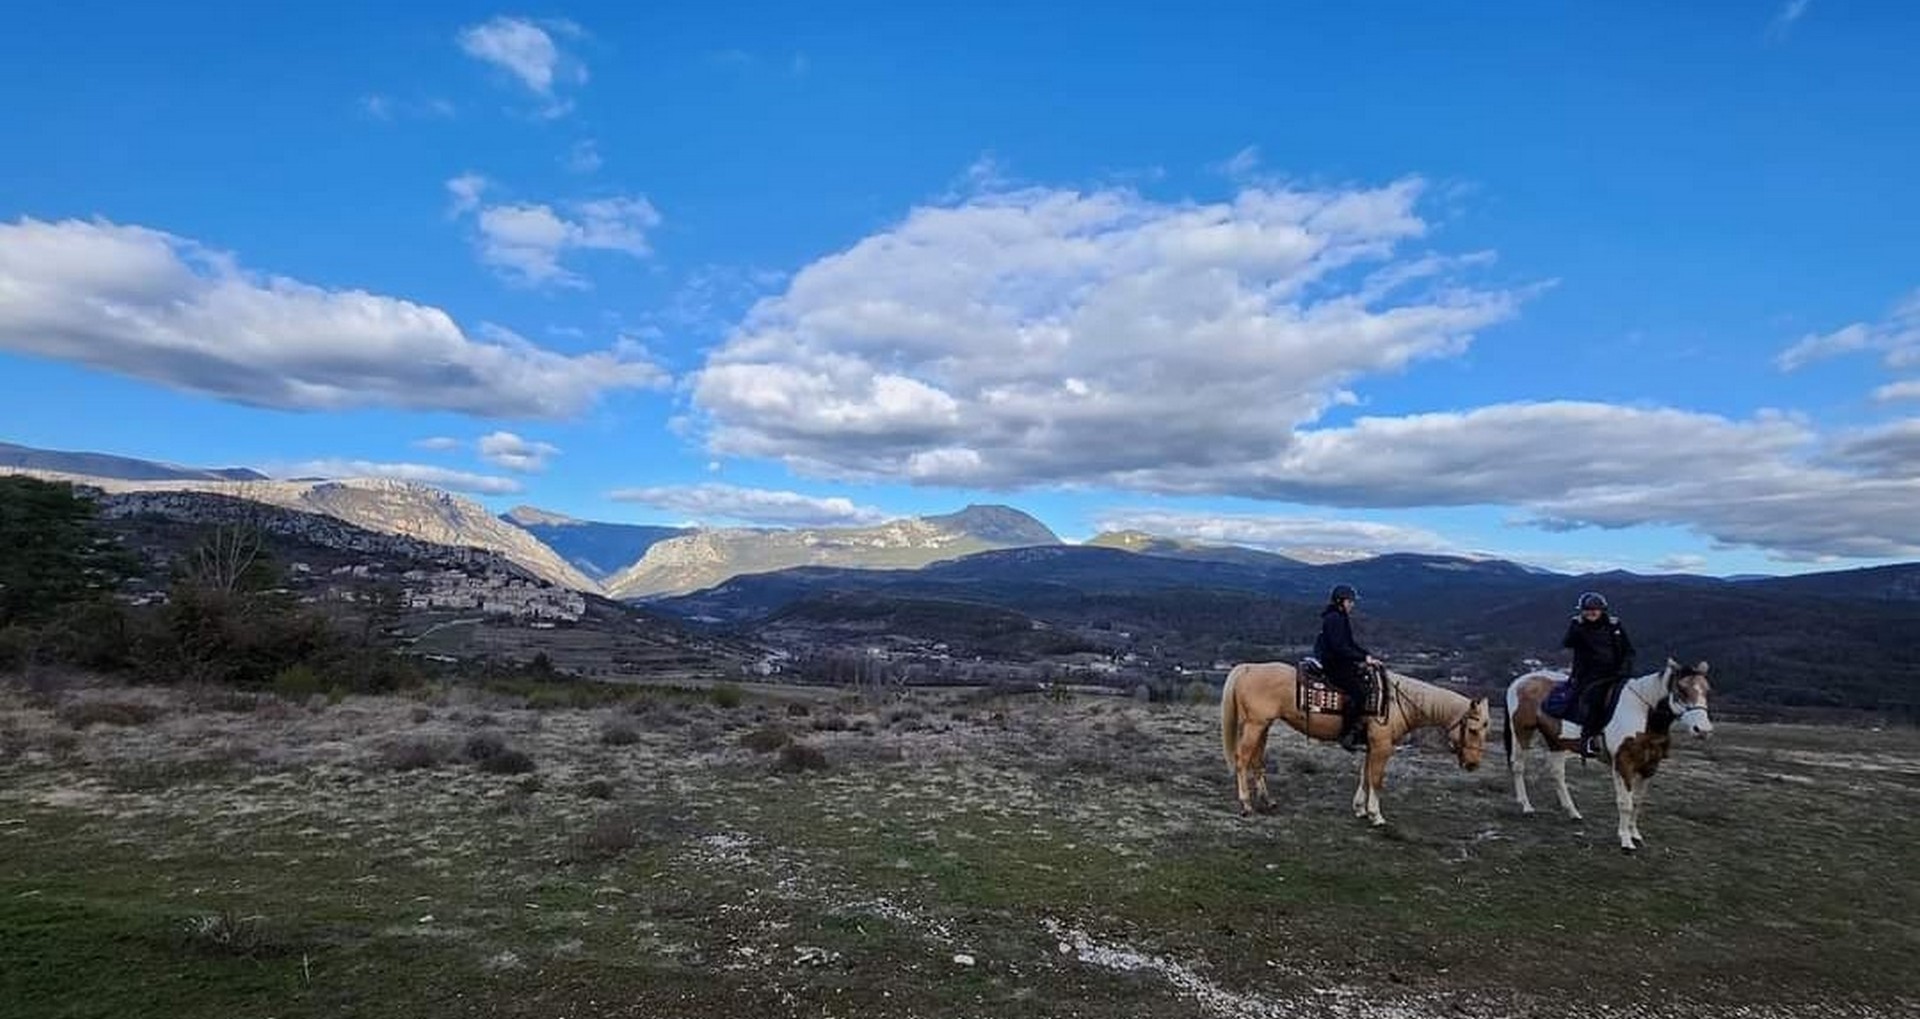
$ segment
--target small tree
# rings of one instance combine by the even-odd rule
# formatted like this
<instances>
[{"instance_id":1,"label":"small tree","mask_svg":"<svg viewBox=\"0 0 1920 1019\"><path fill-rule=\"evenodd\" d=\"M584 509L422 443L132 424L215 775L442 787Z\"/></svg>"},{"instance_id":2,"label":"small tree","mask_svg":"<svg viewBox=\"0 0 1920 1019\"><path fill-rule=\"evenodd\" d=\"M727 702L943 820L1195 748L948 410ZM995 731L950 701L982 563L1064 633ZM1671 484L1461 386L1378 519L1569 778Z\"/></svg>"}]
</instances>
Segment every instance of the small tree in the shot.
<instances>
[{"instance_id":1,"label":"small tree","mask_svg":"<svg viewBox=\"0 0 1920 1019\"><path fill-rule=\"evenodd\" d=\"M0 477L0 628L17 623L39 623L57 616L64 607L103 598L136 569L132 557L94 527L96 508L92 500L74 492L72 484L46 482L22 476Z\"/></svg>"}]
</instances>

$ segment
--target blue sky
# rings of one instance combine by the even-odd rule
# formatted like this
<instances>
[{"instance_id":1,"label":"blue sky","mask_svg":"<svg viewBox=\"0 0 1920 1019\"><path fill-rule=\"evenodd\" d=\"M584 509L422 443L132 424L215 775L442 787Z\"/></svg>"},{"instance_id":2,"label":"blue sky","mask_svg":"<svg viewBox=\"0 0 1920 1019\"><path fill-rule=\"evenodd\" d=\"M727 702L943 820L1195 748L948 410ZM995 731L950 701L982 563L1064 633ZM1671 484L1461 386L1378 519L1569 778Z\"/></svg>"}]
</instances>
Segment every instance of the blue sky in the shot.
<instances>
[{"instance_id":1,"label":"blue sky","mask_svg":"<svg viewBox=\"0 0 1920 1019\"><path fill-rule=\"evenodd\" d=\"M1168 5L711 4L674 11L646 5L39 5L13 14L0 53L0 440L296 474L386 473L455 486L500 509L522 501L586 517L641 522L854 522L996 500L1028 508L1070 539L1119 525L1273 546L1497 552L1552 566L1775 572L1910 559L1920 552L1920 427L1919 75L1910 58L1920 12L1910 4L1796 0L1662 5L1217 4L1178 13Z\"/></svg>"}]
</instances>

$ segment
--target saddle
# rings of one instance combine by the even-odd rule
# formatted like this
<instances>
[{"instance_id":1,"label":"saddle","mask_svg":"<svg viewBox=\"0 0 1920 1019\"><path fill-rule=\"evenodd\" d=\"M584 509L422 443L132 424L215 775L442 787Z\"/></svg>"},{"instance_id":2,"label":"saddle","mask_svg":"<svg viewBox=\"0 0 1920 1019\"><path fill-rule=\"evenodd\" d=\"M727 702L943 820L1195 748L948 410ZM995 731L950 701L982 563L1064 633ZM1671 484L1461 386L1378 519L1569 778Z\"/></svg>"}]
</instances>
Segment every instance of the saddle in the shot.
<instances>
[{"instance_id":1,"label":"saddle","mask_svg":"<svg viewBox=\"0 0 1920 1019\"><path fill-rule=\"evenodd\" d=\"M1324 666L1316 657L1306 656L1295 667L1300 680L1296 684L1297 709L1306 714L1323 713L1341 713L1347 697L1346 693L1326 680ZM1367 697L1362 711L1363 715L1384 719L1387 714L1389 678L1385 667L1363 668L1363 677L1366 683Z\"/></svg>"}]
</instances>

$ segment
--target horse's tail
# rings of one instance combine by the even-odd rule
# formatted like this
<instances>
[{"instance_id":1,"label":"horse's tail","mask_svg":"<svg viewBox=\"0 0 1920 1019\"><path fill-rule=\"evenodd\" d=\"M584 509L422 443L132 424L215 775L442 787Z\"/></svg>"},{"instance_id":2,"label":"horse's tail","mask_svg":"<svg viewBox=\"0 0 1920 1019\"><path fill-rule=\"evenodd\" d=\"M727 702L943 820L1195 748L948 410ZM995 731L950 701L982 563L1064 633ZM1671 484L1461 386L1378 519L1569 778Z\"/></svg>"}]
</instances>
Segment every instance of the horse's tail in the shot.
<instances>
[{"instance_id":1,"label":"horse's tail","mask_svg":"<svg viewBox=\"0 0 1920 1019\"><path fill-rule=\"evenodd\" d=\"M1519 695L1518 690L1520 680L1516 680L1508 686L1505 698L1505 714L1502 725L1506 760L1509 772L1515 767L1515 746L1513 728L1515 714L1518 706Z\"/></svg>"},{"instance_id":2,"label":"horse's tail","mask_svg":"<svg viewBox=\"0 0 1920 1019\"><path fill-rule=\"evenodd\" d=\"M1513 729L1513 711L1510 703L1503 717L1503 723L1502 728L1506 762L1510 772L1515 766L1515 754Z\"/></svg>"},{"instance_id":3,"label":"horse's tail","mask_svg":"<svg viewBox=\"0 0 1920 1019\"><path fill-rule=\"evenodd\" d=\"M1223 752L1229 769L1237 771L1236 750L1239 734L1240 722L1236 691L1236 681L1245 667L1244 664L1235 666L1229 673L1222 687L1220 711Z\"/></svg>"}]
</instances>

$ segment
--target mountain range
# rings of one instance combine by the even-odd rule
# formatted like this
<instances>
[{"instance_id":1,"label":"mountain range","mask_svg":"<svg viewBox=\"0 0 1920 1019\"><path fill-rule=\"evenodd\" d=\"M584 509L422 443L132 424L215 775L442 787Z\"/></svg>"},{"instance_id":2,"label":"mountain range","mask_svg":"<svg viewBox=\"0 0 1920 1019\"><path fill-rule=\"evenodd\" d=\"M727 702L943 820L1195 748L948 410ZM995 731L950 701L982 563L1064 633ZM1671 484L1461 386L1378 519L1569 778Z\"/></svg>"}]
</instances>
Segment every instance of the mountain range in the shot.
<instances>
[{"instance_id":1,"label":"mountain range","mask_svg":"<svg viewBox=\"0 0 1920 1019\"><path fill-rule=\"evenodd\" d=\"M1162 650L1197 662L1282 651L1310 638L1318 605L1333 582L1356 584L1375 632L1399 644L1472 649L1486 675L1500 674L1528 656L1556 658L1559 630L1580 590L1603 589L1631 622L1645 659L1670 653L1731 663L1744 693L1782 703L1911 704L1920 700L1920 563L1783 577L1647 576L1624 572L1568 576L1497 559L1402 553L1338 561L1120 531L1070 545L1034 517L1008 506L986 506L864 527L695 529L586 521L524 505L497 516L475 502L421 484L375 479L272 481L244 468L206 470L94 453L63 453L0 445L0 469L123 491L206 491L327 516L373 531L494 552L550 583L631 601L692 621L754 631L872 633L876 627L921 627L931 636L982 625L1019 635L1008 647L1069 646L1050 636L1037 644L1027 631L1083 635L1101 628L1145 635Z\"/></svg>"}]
</instances>

